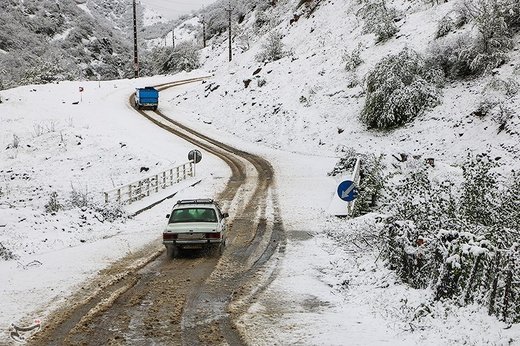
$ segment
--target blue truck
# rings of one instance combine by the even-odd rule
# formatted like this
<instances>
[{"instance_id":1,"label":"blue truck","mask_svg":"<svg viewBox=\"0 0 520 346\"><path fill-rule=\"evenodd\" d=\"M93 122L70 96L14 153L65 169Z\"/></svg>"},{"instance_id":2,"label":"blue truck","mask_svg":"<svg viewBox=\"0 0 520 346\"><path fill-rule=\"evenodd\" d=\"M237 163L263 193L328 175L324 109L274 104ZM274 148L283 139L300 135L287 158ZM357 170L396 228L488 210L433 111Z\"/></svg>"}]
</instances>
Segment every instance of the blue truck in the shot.
<instances>
[{"instance_id":1,"label":"blue truck","mask_svg":"<svg viewBox=\"0 0 520 346\"><path fill-rule=\"evenodd\" d=\"M135 102L135 107L138 109L148 108L149 109L157 110L158 106L159 95L159 91L153 87L146 87L142 88L136 88L135 97L134 96Z\"/></svg>"}]
</instances>

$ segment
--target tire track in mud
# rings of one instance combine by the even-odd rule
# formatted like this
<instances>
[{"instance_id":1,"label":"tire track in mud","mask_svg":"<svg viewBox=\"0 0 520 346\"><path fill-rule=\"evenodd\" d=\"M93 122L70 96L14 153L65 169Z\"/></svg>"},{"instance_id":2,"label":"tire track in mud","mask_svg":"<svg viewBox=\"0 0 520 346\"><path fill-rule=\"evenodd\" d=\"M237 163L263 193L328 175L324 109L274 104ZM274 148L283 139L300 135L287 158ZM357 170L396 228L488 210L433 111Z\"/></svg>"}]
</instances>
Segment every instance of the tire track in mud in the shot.
<instances>
[{"instance_id":1,"label":"tire track in mud","mask_svg":"<svg viewBox=\"0 0 520 346\"><path fill-rule=\"evenodd\" d=\"M277 251L284 252L285 236L281 220L274 183L274 171L269 162L260 157L224 144L175 121L159 111L149 112L138 110L140 114L165 130L222 159L230 167L231 175L224 190L217 196L218 200L237 205L237 211L230 223L227 248L220 258L203 252L195 251L183 254L181 258L170 260L163 254L147 265L129 273L115 284L109 285L82 304L69 309L65 308L54 315L47 329L36 335L30 342L35 345L140 345L145 344L168 345L206 345L221 344L238 345L246 344L235 324L236 319L246 310L252 291L261 291L273 278L257 283L257 274ZM196 78L156 86L161 90L206 79ZM127 263L123 260L111 270L116 273ZM255 176L247 176L248 166L254 168ZM93 282L90 289L94 290L97 282ZM156 248L158 244L151 244L149 248ZM132 105L134 101L132 95L129 100ZM239 299L241 304L231 304ZM81 293L75 297L80 300Z\"/></svg>"}]
</instances>

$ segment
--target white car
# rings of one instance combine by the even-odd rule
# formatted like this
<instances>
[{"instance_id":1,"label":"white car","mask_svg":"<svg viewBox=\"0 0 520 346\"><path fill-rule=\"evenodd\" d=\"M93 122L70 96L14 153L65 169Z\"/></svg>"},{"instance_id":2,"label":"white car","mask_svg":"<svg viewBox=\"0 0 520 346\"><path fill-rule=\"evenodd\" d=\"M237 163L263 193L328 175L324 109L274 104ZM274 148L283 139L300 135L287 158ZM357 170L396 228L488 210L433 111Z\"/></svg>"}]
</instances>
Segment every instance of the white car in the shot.
<instances>
[{"instance_id":1,"label":"white car","mask_svg":"<svg viewBox=\"0 0 520 346\"><path fill-rule=\"evenodd\" d=\"M226 213L222 213L217 203L211 199L192 199L188 200L179 200L173 207L171 214L167 214L168 223L163 233L163 243L166 247L168 257L177 257L180 249L197 248L216 248L221 254L225 245L226 237L226 219L229 215Z\"/></svg>"}]
</instances>

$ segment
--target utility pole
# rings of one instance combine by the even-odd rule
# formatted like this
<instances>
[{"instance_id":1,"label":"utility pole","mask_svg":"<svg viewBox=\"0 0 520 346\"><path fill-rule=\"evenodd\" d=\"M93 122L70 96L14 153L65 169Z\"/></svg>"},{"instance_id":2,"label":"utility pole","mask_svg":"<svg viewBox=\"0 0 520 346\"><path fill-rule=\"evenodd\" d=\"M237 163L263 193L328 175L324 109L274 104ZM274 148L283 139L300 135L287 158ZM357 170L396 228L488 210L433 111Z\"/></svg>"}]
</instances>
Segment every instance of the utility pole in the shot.
<instances>
[{"instance_id":1,"label":"utility pole","mask_svg":"<svg viewBox=\"0 0 520 346\"><path fill-rule=\"evenodd\" d=\"M137 34L137 26L136 5L136 0L133 0L133 20L134 40L134 77L137 78L139 77L139 66L138 55Z\"/></svg>"},{"instance_id":2,"label":"utility pole","mask_svg":"<svg viewBox=\"0 0 520 346\"><path fill-rule=\"evenodd\" d=\"M205 18L203 15L202 20L202 26L203 42L203 47L206 48L206 27Z\"/></svg>"},{"instance_id":3,"label":"utility pole","mask_svg":"<svg viewBox=\"0 0 520 346\"><path fill-rule=\"evenodd\" d=\"M228 39L229 57L229 61L232 61L232 52L231 39L232 35L231 28L231 21L233 8L232 10L230 2L229 0L228 4L228 8L224 9L228 12Z\"/></svg>"},{"instance_id":4,"label":"utility pole","mask_svg":"<svg viewBox=\"0 0 520 346\"><path fill-rule=\"evenodd\" d=\"M174 50L175 48L175 33L174 29L176 28L172 28L172 46Z\"/></svg>"}]
</instances>

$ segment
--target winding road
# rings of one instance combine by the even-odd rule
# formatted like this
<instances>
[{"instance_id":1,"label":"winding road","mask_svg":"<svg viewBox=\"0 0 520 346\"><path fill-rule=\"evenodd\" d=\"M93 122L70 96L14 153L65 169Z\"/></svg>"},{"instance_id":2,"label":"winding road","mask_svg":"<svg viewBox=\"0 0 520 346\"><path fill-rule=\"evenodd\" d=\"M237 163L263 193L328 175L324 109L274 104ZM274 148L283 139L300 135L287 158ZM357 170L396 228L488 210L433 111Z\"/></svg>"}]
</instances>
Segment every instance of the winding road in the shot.
<instances>
[{"instance_id":1,"label":"winding road","mask_svg":"<svg viewBox=\"0 0 520 346\"><path fill-rule=\"evenodd\" d=\"M285 234L280 214L272 165L263 158L225 144L187 127L159 111L137 111L156 125L223 160L230 167L231 175L225 187L215 198L232 208L227 247L221 256L196 251L182 253L178 259L167 258L160 240L121 260L105 270L99 277L70 299L71 304L56 312L44 329L30 340L30 345L241 345L246 344L235 321L244 313L255 295L262 291L275 276L276 270L267 270L275 253L285 251ZM189 83L200 83L204 78L197 78L158 85L158 90L163 90ZM133 105L133 95L128 101Z\"/></svg>"}]
</instances>

